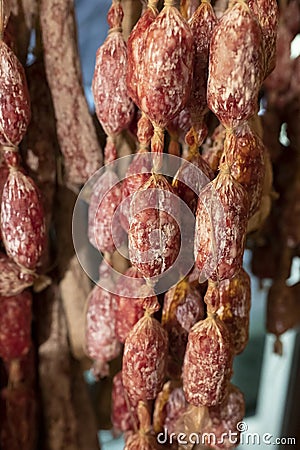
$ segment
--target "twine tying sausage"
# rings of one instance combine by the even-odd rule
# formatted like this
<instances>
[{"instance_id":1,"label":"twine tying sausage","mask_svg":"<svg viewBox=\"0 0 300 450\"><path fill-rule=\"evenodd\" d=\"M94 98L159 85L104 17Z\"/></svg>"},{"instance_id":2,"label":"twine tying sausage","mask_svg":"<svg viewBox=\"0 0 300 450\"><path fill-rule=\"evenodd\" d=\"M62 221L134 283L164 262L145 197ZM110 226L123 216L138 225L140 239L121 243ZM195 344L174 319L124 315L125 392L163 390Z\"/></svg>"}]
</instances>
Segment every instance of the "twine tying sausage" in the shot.
<instances>
[{"instance_id":1,"label":"twine tying sausage","mask_svg":"<svg viewBox=\"0 0 300 450\"><path fill-rule=\"evenodd\" d=\"M216 280L216 281L212 279L209 279L208 282L209 285L213 287L218 288L219 286L219 280Z\"/></svg>"},{"instance_id":2,"label":"twine tying sausage","mask_svg":"<svg viewBox=\"0 0 300 450\"><path fill-rule=\"evenodd\" d=\"M227 146L228 148L227 141L227 136L229 136L233 134L233 129L231 128L226 128L226 134L224 144L224 148L223 153L220 160L219 170L222 174L229 175L231 174L231 168L229 164L228 165L227 154Z\"/></svg>"},{"instance_id":3,"label":"twine tying sausage","mask_svg":"<svg viewBox=\"0 0 300 450\"><path fill-rule=\"evenodd\" d=\"M4 156L4 161L5 161L10 173L12 173L16 172L20 170L20 160L19 151L18 147L14 146L5 145L0 147L2 152ZM13 154L12 158L13 158L10 162L8 159L9 155L9 152Z\"/></svg>"},{"instance_id":4,"label":"twine tying sausage","mask_svg":"<svg viewBox=\"0 0 300 450\"><path fill-rule=\"evenodd\" d=\"M156 174L161 169L162 163L162 155L164 147L164 129L157 125L153 124L154 133L152 138L151 141L151 152L153 152L153 170Z\"/></svg>"},{"instance_id":5,"label":"twine tying sausage","mask_svg":"<svg viewBox=\"0 0 300 450\"><path fill-rule=\"evenodd\" d=\"M19 172L19 167L11 165L8 165L9 172L10 174L14 174L18 172Z\"/></svg>"},{"instance_id":6,"label":"twine tying sausage","mask_svg":"<svg viewBox=\"0 0 300 450\"><path fill-rule=\"evenodd\" d=\"M250 9L248 5L245 0L230 0L228 6L228 8L232 8L233 7L237 4L239 4L246 10L250 12Z\"/></svg>"},{"instance_id":7,"label":"twine tying sausage","mask_svg":"<svg viewBox=\"0 0 300 450\"><path fill-rule=\"evenodd\" d=\"M0 131L3 135L6 140L6 145L5 143L3 147L7 146L8 147L17 148L18 150L18 147L10 141L10 140L7 136L2 126L0 124Z\"/></svg>"},{"instance_id":8,"label":"twine tying sausage","mask_svg":"<svg viewBox=\"0 0 300 450\"><path fill-rule=\"evenodd\" d=\"M208 311L207 314L207 319L214 320L217 318L217 314L214 312Z\"/></svg>"},{"instance_id":9,"label":"twine tying sausage","mask_svg":"<svg viewBox=\"0 0 300 450\"><path fill-rule=\"evenodd\" d=\"M147 7L152 10L152 13L153 11L154 15L156 15L158 11L157 8L158 0L149 0Z\"/></svg>"},{"instance_id":10,"label":"twine tying sausage","mask_svg":"<svg viewBox=\"0 0 300 450\"><path fill-rule=\"evenodd\" d=\"M231 173L231 171L229 165L226 164L228 163L225 163L219 166L219 168L220 173L221 173L225 175L230 175Z\"/></svg>"},{"instance_id":11,"label":"twine tying sausage","mask_svg":"<svg viewBox=\"0 0 300 450\"><path fill-rule=\"evenodd\" d=\"M164 7L176 7L178 5L178 1L176 0L165 0L164 3Z\"/></svg>"},{"instance_id":12,"label":"twine tying sausage","mask_svg":"<svg viewBox=\"0 0 300 450\"><path fill-rule=\"evenodd\" d=\"M113 33L122 33L123 30L122 27L112 27L114 28L110 28L108 31L108 35L111 35Z\"/></svg>"},{"instance_id":13,"label":"twine tying sausage","mask_svg":"<svg viewBox=\"0 0 300 450\"><path fill-rule=\"evenodd\" d=\"M9 151L13 152L18 153L19 150L17 146L15 146L12 144L10 145L2 145L1 147L1 151L4 152Z\"/></svg>"},{"instance_id":14,"label":"twine tying sausage","mask_svg":"<svg viewBox=\"0 0 300 450\"><path fill-rule=\"evenodd\" d=\"M149 145L144 143L139 143L138 153L139 151L139 153L148 152L149 150Z\"/></svg>"}]
</instances>

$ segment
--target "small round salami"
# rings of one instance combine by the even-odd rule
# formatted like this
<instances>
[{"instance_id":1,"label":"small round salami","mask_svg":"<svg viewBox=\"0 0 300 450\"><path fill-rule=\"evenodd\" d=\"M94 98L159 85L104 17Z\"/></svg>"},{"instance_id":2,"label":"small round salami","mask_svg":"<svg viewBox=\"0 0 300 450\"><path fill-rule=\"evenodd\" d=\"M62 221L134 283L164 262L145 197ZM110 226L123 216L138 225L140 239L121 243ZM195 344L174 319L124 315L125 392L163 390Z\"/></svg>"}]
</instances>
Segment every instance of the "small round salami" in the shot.
<instances>
[{"instance_id":1,"label":"small round salami","mask_svg":"<svg viewBox=\"0 0 300 450\"><path fill-rule=\"evenodd\" d=\"M30 101L28 89L25 74L23 67L11 49L2 41L0 41L0 144L16 146L20 143L24 136L31 118Z\"/></svg>"},{"instance_id":2,"label":"small round salami","mask_svg":"<svg viewBox=\"0 0 300 450\"><path fill-rule=\"evenodd\" d=\"M12 168L3 189L1 208L1 216L2 236L7 254L19 265L31 270L35 269L45 248L46 240L46 230L44 213L39 193L33 180L18 169Z\"/></svg>"}]
</instances>

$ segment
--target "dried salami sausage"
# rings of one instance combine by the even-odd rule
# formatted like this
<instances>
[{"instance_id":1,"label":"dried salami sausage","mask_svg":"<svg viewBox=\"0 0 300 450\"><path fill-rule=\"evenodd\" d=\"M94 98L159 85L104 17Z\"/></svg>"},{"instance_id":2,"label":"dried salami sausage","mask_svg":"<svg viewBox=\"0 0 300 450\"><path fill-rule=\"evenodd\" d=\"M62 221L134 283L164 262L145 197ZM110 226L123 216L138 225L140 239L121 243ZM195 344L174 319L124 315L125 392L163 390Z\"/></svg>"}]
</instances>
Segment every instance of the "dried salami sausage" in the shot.
<instances>
[{"instance_id":1,"label":"dried salami sausage","mask_svg":"<svg viewBox=\"0 0 300 450\"><path fill-rule=\"evenodd\" d=\"M29 291L23 291L22 293L9 297L0 297L0 357L7 361L24 356L30 350L31 344L31 325L32 315L31 311L32 299Z\"/></svg>"},{"instance_id":2,"label":"dried salami sausage","mask_svg":"<svg viewBox=\"0 0 300 450\"><path fill-rule=\"evenodd\" d=\"M104 376L108 374L108 367L107 362L117 357L120 352L121 348L116 336L115 328L116 300L114 296L110 291L110 280L108 280L107 290L97 285L92 290L87 300L86 316L85 343L86 354L95 361L93 371L96 376ZM106 264L103 262L100 267L100 268Z\"/></svg>"},{"instance_id":3,"label":"dried salami sausage","mask_svg":"<svg viewBox=\"0 0 300 450\"><path fill-rule=\"evenodd\" d=\"M230 279L241 269L242 263L248 216L249 208L248 196L244 188L228 173L224 172L220 172L216 179L207 185L200 193L196 216L195 243L194 242L195 262L200 272L204 278L212 278L216 280Z\"/></svg>"},{"instance_id":4,"label":"dried salami sausage","mask_svg":"<svg viewBox=\"0 0 300 450\"><path fill-rule=\"evenodd\" d=\"M113 426L115 432L120 432L133 431L138 428L137 405L130 400L124 388L122 381L122 372L118 372L113 378L112 397L112 409L111 418Z\"/></svg>"},{"instance_id":5,"label":"dried salami sausage","mask_svg":"<svg viewBox=\"0 0 300 450\"><path fill-rule=\"evenodd\" d=\"M228 386L230 378L232 374L232 362L233 356L230 335L227 328L220 319L210 316L206 320L200 321L190 330L183 368L183 388L185 395L187 401L195 406L214 406L222 402L225 398L228 392Z\"/></svg>"},{"instance_id":6,"label":"dried salami sausage","mask_svg":"<svg viewBox=\"0 0 300 450\"><path fill-rule=\"evenodd\" d=\"M227 132L224 145L224 152L220 162L220 168L229 166L231 175L244 187L248 194L249 200L249 218L255 213L259 207L261 202L265 172L264 161L264 145L260 138L253 132L248 124L245 124L231 132Z\"/></svg>"},{"instance_id":7,"label":"dried salami sausage","mask_svg":"<svg viewBox=\"0 0 300 450\"><path fill-rule=\"evenodd\" d=\"M123 16L123 11L120 2L114 1L108 13L108 21L110 28L108 36L105 41L99 48L96 55L96 62L92 86L96 112L98 118L106 134L111 137L116 135L129 126L134 114L134 106L132 100L128 97L126 82L127 58L127 50L125 42L121 32L121 27Z\"/></svg>"},{"instance_id":8,"label":"dried salami sausage","mask_svg":"<svg viewBox=\"0 0 300 450\"><path fill-rule=\"evenodd\" d=\"M205 113L208 111L206 94L207 92L208 66L210 41L213 30L217 22L215 14L210 2L206 1L201 3L191 18L189 24L195 41L194 50L195 48L193 75L192 90L187 105L191 115L193 128L188 134L186 138L190 146L193 142L189 139L193 139L197 145L201 145L206 136L205 135L206 128L203 123Z\"/></svg>"},{"instance_id":9,"label":"dried salami sausage","mask_svg":"<svg viewBox=\"0 0 300 450\"><path fill-rule=\"evenodd\" d=\"M128 234L129 246L129 254L132 265L138 268L141 273L145 278L149 278L157 276L161 274L171 266L177 258L180 246L180 231L179 226L176 220L176 214L178 214L178 206L174 192L172 188L164 176L153 174L150 178L134 195L131 203L130 212L131 221Z\"/></svg>"},{"instance_id":10,"label":"dried salami sausage","mask_svg":"<svg viewBox=\"0 0 300 450\"><path fill-rule=\"evenodd\" d=\"M45 218L39 193L35 184L31 178L27 176L20 170L16 168L11 168L9 175L3 189L1 208L1 215L2 237L7 253L17 264L31 270L35 269L45 248L46 236Z\"/></svg>"},{"instance_id":11,"label":"dried salami sausage","mask_svg":"<svg viewBox=\"0 0 300 450\"><path fill-rule=\"evenodd\" d=\"M102 252L107 252L112 253L122 242L124 238L124 232L118 219L117 221L116 211L122 199L121 183L119 181L118 177L113 171L109 169L102 175L98 179L93 186L93 190L90 201L88 217L88 233L89 239L92 245Z\"/></svg>"},{"instance_id":12,"label":"dried salami sausage","mask_svg":"<svg viewBox=\"0 0 300 450\"><path fill-rule=\"evenodd\" d=\"M223 449L230 449L237 446L239 442L239 437L240 431L238 425L243 419L245 414L245 401L242 392L234 385L230 384L227 398L219 405L208 408L209 421L202 431L206 444L211 444L208 437L212 435L215 437L215 443L213 446L216 450Z\"/></svg>"},{"instance_id":13,"label":"dried salami sausage","mask_svg":"<svg viewBox=\"0 0 300 450\"><path fill-rule=\"evenodd\" d=\"M135 401L144 400L153 400L162 388L166 371L166 364L168 349L168 337L166 332L158 321L151 316L157 306L150 310L146 311L145 315L136 324L127 337L124 348L122 376L123 384L130 398Z\"/></svg>"},{"instance_id":14,"label":"dried salami sausage","mask_svg":"<svg viewBox=\"0 0 300 450\"><path fill-rule=\"evenodd\" d=\"M6 145L17 146L23 138L26 132L31 116L29 94L25 74L23 67L11 49L1 40L0 43L0 127L0 145Z\"/></svg>"},{"instance_id":15,"label":"dried salami sausage","mask_svg":"<svg viewBox=\"0 0 300 450\"><path fill-rule=\"evenodd\" d=\"M208 106L217 116L222 124L227 128L232 128L242 124L255 114L258 108L258 95L263 77L262 33L259 25L245 1L239 1L226 11L214 29L211 39L207 96Z\"/></svg>"},{"instance_id":16,"label":"dried salami sausage","mask_svg":"<svg viewBox=\"0 0 300 450\"><path fill-rule=\"evenodd\" d=\"M117 302L116 317L116 333L119 341L124 343L128 335L133 327L144 314L143 302L145 298L132 298L132 279L135 279L135 285L138 279L141 290L145 283L138 269L130 267L124 274L116 286L117 295L116 298ZM137 287L135 287L134 295L136 293Z\"/></svg>"}]
</instances>

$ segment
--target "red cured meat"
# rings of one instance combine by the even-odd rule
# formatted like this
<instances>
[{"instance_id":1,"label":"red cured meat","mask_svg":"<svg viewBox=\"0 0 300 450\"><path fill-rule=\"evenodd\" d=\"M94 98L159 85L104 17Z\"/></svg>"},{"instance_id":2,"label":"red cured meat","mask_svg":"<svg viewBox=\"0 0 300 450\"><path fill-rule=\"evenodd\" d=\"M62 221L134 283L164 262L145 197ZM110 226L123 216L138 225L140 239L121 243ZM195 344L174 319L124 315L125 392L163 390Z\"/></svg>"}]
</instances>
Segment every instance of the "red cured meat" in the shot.
<instances>
[{"instance_id":1,"label":"red cured meat","mask_svg":"<svg viewBox=\"0 0 300 450\"><path fill-rule=\"evenodd\" d=\"M151 142L151 150L160 154L163 150L163 129L184 107L190 94L193 71L193 38L188 25L175 7L166 5L149 27L144 43L144 54L138 86L138 93L141 109L150 119L154 126L154 135ZM159 167L162 161L158 158L154 163L154 167Z\"/></svg>"},{"instance_id":2,"label":"red cured meat","mask_svg":"<svg viewBox=\"0 0 300 450\"><path fill-rule=\"evenodd\" d=\"M108 20L111 30L103 45L98 50L96 56L96 63L92 86L95 103L96 114L101 124L107 135L112 136L117 134L124 129L128 127L133 117L134 111L134 104L128 96L126 82L127 58L127 51L125 42L121 33L121 26L123 15L121 4L114 3L111 8L108 14Z\"/></svg>"},{"instance_id":3,"label":"red cured meat","mask_svg":"<svg viewBox=\"0 0 300 450\"><path fill-rule=\"evenodd\" d=\"M140 423L140 427L138 432L130 435L126 441L125 445L124 450L161 450L162 448L158 443L156 438L154 434L151 430L151 421L149 412L147 407L145 403L140 402L138 406L138 415Z\"/></svg>"},{"instance_id":4,"label":"red cured meat","mask_svg":"<svg viewBox=\"0 0 300 450\"><path fill-rule=\"evenodd\" d=\"M141 110L141 99L138 91L143 69L142 67L145 48L145 40L148 29L150 25L157 16L158 12L155 8L148 8L139 20L131 32L127 42L128 58L128 62L126 78L128 92L130 96L136 104Z\"/></svg>"},{"instance_id":5,"label":"red cured meat","mask_svg":"<svg viewBox=\"0 0 300 450\"><path fill-rule=\"evenodd\" d=\"M31 114L30 109L30 102L25 73L23 67L11 49L2 41L0 43L0 130L0 144L16 146L20 143L26 133L27 127L30 121Z\"/></svg>"},{"instance_id":6,"label":"red cured meat","mask_svg":"<svg viewBox=\"0 0 300 450\"><path fill-rule=\"evenodd\" d=\"M168 339L166 331L162 328L161 324L148 313L146 312L144 317L138 321L127 337L124 348L122 378L124 386L130 398L134 401L154 399L162 388L166 370L166 363L168 348Z\"/></svg>"},{"instance_id":7,"label":"red cured meat","mask_svg":"<svg viewBox=\"0 0 300 450\"><path fill-rule=\"evenodd\" d=\"M95 360L94 371L95 375L104 376L108 374L108 367L107 362L117 357L120 352L120 344L117 339L115 331L116 307L116 298L109 292L110 291L96 285L91 292L87 300L86 325L85 335L86 337L85 346L87 355L91 358ZM109 281L107 288L109 289L110 286Z\"/></svg>"},{"instance_id":8,"label":"red cured meat","mask_svg":"<svg viewBox=\"0 0 300 450\"><path fill-rule=\"evenodd\" d=\"M113 252L115 248L121 244L124 238L124 232L117 217L115 217L117 209L122 199L121 185L117 176L113 171L107 170L96 182L94 186L90 201L88 219L88 236L92 245L102 252Z\"/></svg>"},{"instance_id":9,"label":"red cured meat","mask_svg":"<svg viewBox=\"0 0 300 450\"><path fill-rule=\"evenodd\" d=\"M224 149L224 143L226 132L225 128L220 124L215 128L212 136L208 139L202 147L202 157L208 164L215 174L216 175L219 167L219 163Z\"/></svg>"},{"instance_id":10,"label":"red cured meat","mask_svg":"<svg viewBox=\"0 0 300 450\"><path fill-rule=\"evenodd\" d=\"M198 196L201 190L208 182L214 178L214 173L200 154L196 153L196 154L189 156L179 169L173 180L173 184L179 197L184 200L194 214L196 213L198 198Z\"/></svg>"},{"instance_id":11,"label":"red cured meat","mask_svg":"<svg viewBox=\"0 0 300 450\"><path fill-rule=\"evenodd\" d=\"M187 405L182 387L178 387L172 391L166 404L166 416L164 424L165 428L167 429L169 434L173 433L176 429L176 424L181 415L185 412Z\"/></svg>"},{"instance_id":12,"label":"red cured meat","mask_svg":"<svg viewBox=\"0 0 300 450\"><path fill-rule=\"evenodd\" d=\"M4 186L8 177L9 171L7 165L4 160L1 160L0 165L0 202L2 199L2 195ZM0 222L0 239L1 237L1 226L1 222ZM1 217L0 215L0 221L1 221Z\"/></svg>"},{"instance_id":13,"label":"red cured meat","mask_svg":"<svg viewBox=\"0 0 300 450\"><path fill-rule=\"evenodd\" d=\"M78 48L77 30L73 2L62 0L44 0L40 2L39 13L44 53L43 53L48 84L50 89L55 113L57 138L63 155L64 171L64 178L69 186L76 187L83 184L92 176L102 163L102 151L98 141L92 117L90 113L84 93Z\"/></svg>"},{"instance_id":14,"label":"red cured meat","mask_svg":"<svg viewBox=\"0 0 300 450\"><path fill-rule=\"evenodd\" d=\"M264 84L268 91L268 95L270 98L270 102L277 104L282 109L282 101L285 106L287 92L291 89L290 84L293 78L294 69L293 62L290 56L290 48L293 37L291 32L283 21L279 24L276 46L276 66L274 70L264 82Z\"/></svg>"},{"instance_id":15,"label":"red cured meat","mask_svg":"<svg viewBox=\"0 0 300 450\"><path fill-rule=\"evenodd\" d=\"M249 334L250 306L251 308L251 296L250 277L242 268L237 275L230 280L224 280L219 283L219 306L216 311L216 313L221 320L225 323L230 333L231 338L234 350L236 354L241 353L245 348L248 342Z\"/></svg>"},{"instance_id":16,"label":"red cured meat","mask_svg":"<svg viewBox=\"0 0 300 450\"><path fill-rule=\"evenodd\" d=\"M178 420L186 410L188 405L185 399L182 387L172 381L168 381L164 386L162 391L159 393L155 402L153 417L153 422L154 430L157 434L166 428L168 435L177 431L176 426Z\"/></svg>"},{"instance_id":17,"label":"red cured meat","mask_svg":"<svg viewBox=\"0 0 300 450\"><path fill-rule=\"evenodd\" d=\"M135 289L134 294L137 295L137 290L132 285L132 279L135 278L135 287L137 279L140 279L140 289L145 283L142 276L136 268L131 267L124 274L127 278L122 277L116 286L117 295L116 298L117 302L116 317L116 333L120 342L124 342L133 327L144 314L143 302L144 298L132 298L132 289Z\"/></svg>"},{"instance_id":18,"label":"red cured meat","mask_svg":"<svg viewBox=\"0 0 300 450\"><path fill-rule=\"evenodd\" d=\"M0 165L0 199L2 198L2 194L5 183L7 179L9 173L9 169L8 169L7 165L4 160L1 160Z\"/></svg>"},{"instance_id":19,"label":"red cured meat","mask_svg":"<svg viewBox=\"0 0 300 450\"><path fill-rule=\"evenodd\" d=\"M172 358L180 364L182 363L188 338L188 334L193 325L200 320L204 318L204 308L202 296L197 289L185 280L183 280L170 289L165 295L162 316L162 325L168 333L169 343L169 353Z\"/></svg>"},{"instance_id":20,"label":"red cured meat","mask_svg":"<svg viewBox=\"0 0 300 450\"><path fill-rule=\"evenodd\" d=\"M203 429L202 434L205 438L206 443L215 449L230 449L237 446L239 442L239 436L240 432L237 424L243 420L245 413L245 402L244 397L240 390L230 383L228 396L221 405L213 406L215 407L208 408L209 420L207 424ZM209 440L209 436L214 436L216 445Z\"/></svg>"},{"instance_id":21,"label":"red cured meat","mask_svg":"<svg viewBox=\"0 0 300 450\"><path fill-rule=\"evenodd\" d=\"M27 176L19 170L14 169L10 171L7 181L4 185L1 206L1 221L3 241L8 255L18 264L32 270L36 267L44 250L46 241L46 231L44 214L39 193L35 184L31 178Z\"/></svg>"},{"instance_id":22,"label":"red cured meat","mask_svg":"<svg viewBox=\"0 0 300 450\"><path fill-rule=\"evenodd\" d=\"M21 158L18 149L15 147L3 147L3 159L6 163L6 167L15 168L20 168L21 164Z\"/></svg>"},{"instance_id":23,"label":"red cured meat","mask_svg":"<svg viewBox=\"0 0 300 450\"><path fill-rule=\"evenodd\" d=\"M193 51L193 39L189 27L175 7L165 6L149 27L145 41L145 49L142 76L139 85L139 96L141 100L141 109L149 117L152 122L161 127L165 127L169 121L175 117L185 105L189 96L192 77Z\"/></svg>"},{"instance_id":24,"label":"red cured meat","mask_svg":"<svg viewBox=\"0 0 300 450\"><path fill-rule=\"evenodd\" d=\"M276 61L276 41L278 26L279 17L279 13L278 4L276 0L248 0L249 7L253 12L259 22L262 31L264 54L264 66L265 78L272 72L275 67Z\"/></svg>"},{"instance_id":25,"label":"red cured meat","mask_svg":"<svg viewBox=\"0 0 300 450\"><path fill-rule=\"evenodd\" d=\"M295 311L295 295L291 286L287 286L285 280L279 278L273 282L268 294L267 305L267 320L266 327L268 332L276 335L277 337L294 327L299 315ZM276 344L274 345L275 353L280 353L276 349Z\"/></svg>"},{"instance_id":26,"label":"red cured meat","mask_svg":"<svg viewBox=\"0 0 300 450\"><path fill-rule=\"evenodd\" d=\"M138 268L144 277L148 278L158 276L172 266L178 256L180 245L180 230L176 218L176 214L178 214L178 207L173 190L165 178L161 175L153 175L134 195L131 204L131 221L128 234L129 244L129 254L132 265Z\"/></svg>"},{"instance_id":27,"label":"red cured meat","mask_svg":"<svg viewBox=\"0 0 300 450\"><path fill-rule=\"evenodd\" d=\"M32 318L31 311L32 300L30 292L24 291L17 295L9 297L0 297L0 357L8 361L17 358L19 358L28 353L31 346L31 322Z\"/></svg>"},{"instance_id":28,"label":"red cured meat","mask_svg":"<svg viewBox=\"0 0 300 450\"><path fill-rule=\"evenodd\" d=\"M226 134L223 157L221 158L220 167L229 166L231 175L244 187L248 194L249 200L249 218L258 210L261 202L264 179L265 172L264 161L264 146L261 140L251 129L248 124L245 124L231 132Z\"/></svg>"},{"instance_id":29,"label":"red cured meat","mask_svg":"<svg viewBox=\"0 0 300 450\"><path fill-rule=\"evenodd\" d=\"M208 106L214 112L225 127L230 128L240 125L254 115L258 108L258 95L263 77L262 35L260 27L256 19L251 12L246 3L238 2L224 14L214 29L211 41L210 49L209 72L207 95Z\"/></svg>"},{"instance_id":30,"label":"red cured meat","mask_svg":"<svg viewBox=\"0 0 300 450\"><path fill-rule=\"evenodd\" d=\"M207 110L206 94L208 74L209 48L211 36L217 21L213 8L209 2L203 2L201 4L193 15L189 23L194 38L195 46L194 71L193 81L191 95L187 105L192 117L192 120L197 119L204 114Z\"/></svg>"},{"instance_id":31,"label":"red cured meat","mask_svg":"<svg viewBox=\"0 0 300 450\"><path fill-rule=\"evenodd\" d=\"M234 179L230 174L220 172L216 179L206 186L200 193L196 216L194 251L195 255L195 262L200 272L204 278L210 278L217 280L230 279L239 271L242 265L247 223L249 208L248 197L244 188L238 183Z\"/></svg>"},{"instance_id":32,"label":"red cured meat","mask_svg":"<svg viewBox=\"0 0 300 450\"><path fill-rule=\"evenodd\" d=\"M142 186L147 182L151 175L151 158L149 157L150 153L140 150L134 157L130 165L129 166L122 184L122 203L120 207L120 218L121 224L125 231L128 231L131 219L130 216L130 206L132 195Z\"/></svg>"},{"instance_id":33,"label":"red cured meat","mask_svg":"<svg viewBox=\"0 0 300 450\"><path fill-rule=\"evenodd\" d=\"M190 330L183 368L183 387L186 399L190 403L195 406L213 406L222 402L225 398L228 392L228 386L230 378L232 374L232 364L233 356L230 336L227 327L217 318L209 317L205 320L199 322Z\"/></svg>"},{"instance_id":34,"label":"red cured meat","mask_svg":"<svg viewBox=\"0 0 300 450\"><path fill-rule=\"evenodd\" d=\"M118 372L113 378L112 397L112 411L111 418L114 430L114 431L119 432L133 431L138 428L138 418L136 409L138 405L131 401L130 400L124 388L122 381L122 372Z\"/></svg>"},{"instance_id":35,"label":"red cured meat","mask_svg":"<svg viewBox=\"0 0 300 450\"><path fill-rule=\"evenodd\" d=\"M191 94L187 106L190 112L194 131L198 135L197 142L199 146L204 139L202 135L203 121L203 117L208 110L206 97L208 73L209 49L210 42L213 29L216 25L217 21L213 8L209 2L203 2L197 9L190 20L189 23L194 39L194 59L193 80Z\"/></svg>"},{"instance_id":36,"label":"red cured meat","mask_svg":"<svg viewBox=\"0 0 300 450\"><path fill-rule=\"evenodd\" d=\"M169 122L167 126L167 130L170 136L171 140L180 142L181 144L185 144L185 137L191 126L191 118L190 113L187 107L186 107L173 119ZM171 153L177 156L180 154L176 152ZM168 151L170 154L170 149Z\"/></svg>"},{"instance_id":37,"label":"red cured meat","mask_svg":"<svg viewBox=\"0 0 300 450\"><path fill-rule=\"evenodd\" d=\"M0 253L0 271L1 275L0 282L0 296L12 296L16 295L20 293L27 287L33 284L35 277L35 275L24 272L22 270L18 265L4 254Z\"/></svg>"}]
</instances>

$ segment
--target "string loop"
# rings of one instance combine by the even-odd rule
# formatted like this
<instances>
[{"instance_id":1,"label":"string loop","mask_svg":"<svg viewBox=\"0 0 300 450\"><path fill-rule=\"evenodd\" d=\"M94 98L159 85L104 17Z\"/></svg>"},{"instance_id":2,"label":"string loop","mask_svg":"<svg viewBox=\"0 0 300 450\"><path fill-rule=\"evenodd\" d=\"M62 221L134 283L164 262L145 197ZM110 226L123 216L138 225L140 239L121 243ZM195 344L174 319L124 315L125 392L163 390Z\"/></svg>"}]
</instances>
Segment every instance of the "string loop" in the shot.
<instances>
[{"instance_id":1,"label":"string loop","mask_svg":"<svg viewBox=\"0 0 300 450\"><path fill-rule=\"evenodd\" d=\"M114 28L110 28L108 31L108 35L112 34L113 33L122 33L123 30L122 27L112 27Z\"/></svg>"},{"instance_id":2,"label":"string loop","mask_svg":"<svg viewBox=\"0 0 300 450\"><path fill-rule=\"evenodd\" d=\"M151 11L152 9L152 11L155 16L158 12L157 8L158 0L149 0L148 2L147 9L148 7Z\"/></svg>"},{"instance_id":3,"label":"string loop","mask_svg":"<svg viewBox=\"0 0 300 450\"><path fill-rule=\"evenodd\" d=\"M164 7L176 7L178 3L178 1L176 0L165 0L164 3Z\"/></svg>"}]
</instances>

